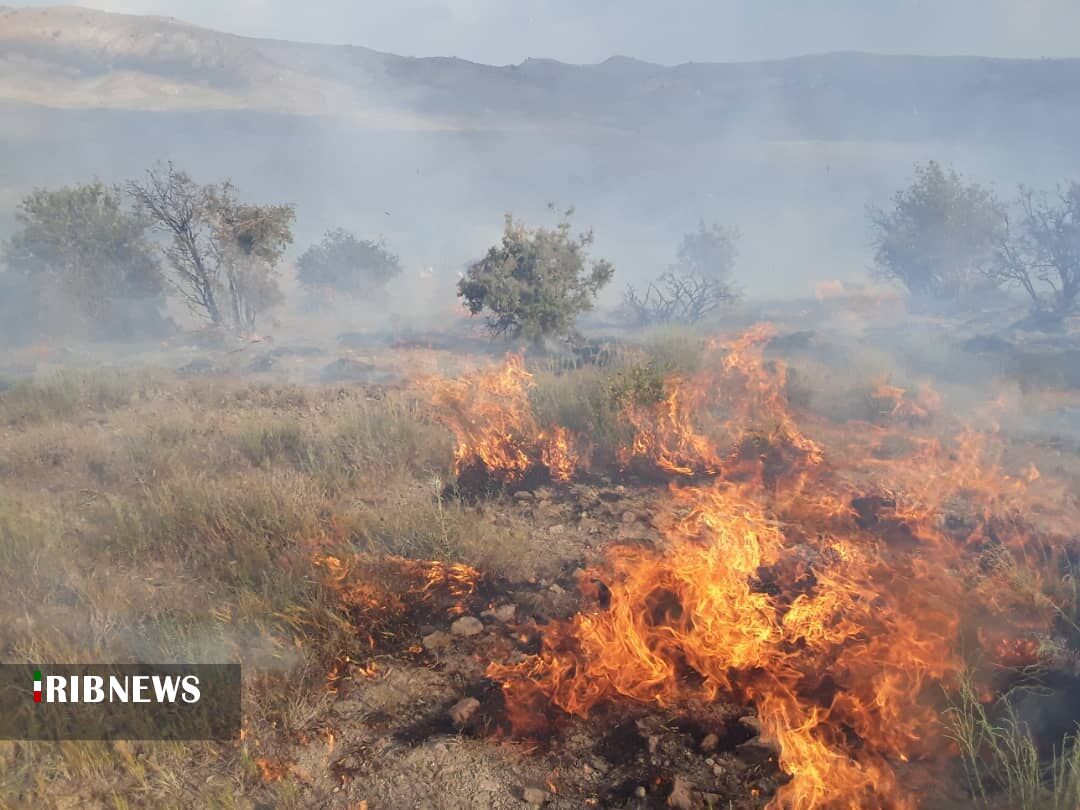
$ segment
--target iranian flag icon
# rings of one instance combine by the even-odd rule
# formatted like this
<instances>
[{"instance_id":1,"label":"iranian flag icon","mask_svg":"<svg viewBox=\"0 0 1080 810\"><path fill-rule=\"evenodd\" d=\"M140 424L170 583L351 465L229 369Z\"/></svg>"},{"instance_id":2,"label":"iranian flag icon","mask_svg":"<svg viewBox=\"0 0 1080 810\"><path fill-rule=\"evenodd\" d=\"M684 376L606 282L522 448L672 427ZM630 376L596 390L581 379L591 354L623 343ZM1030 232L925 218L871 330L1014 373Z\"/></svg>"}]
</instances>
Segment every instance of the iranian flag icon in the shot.
<instances>
[{"instance_id":1,"label":"iranian flag icon","mask_svg":"<svg viewBox=\"0 0 1080 810\"><path fill-rule=\"evenodd\" d=\"M39 704L42 700L42 675L41 671L35 671L34 676L34 701Z\"/></svg>"}]
</instances>

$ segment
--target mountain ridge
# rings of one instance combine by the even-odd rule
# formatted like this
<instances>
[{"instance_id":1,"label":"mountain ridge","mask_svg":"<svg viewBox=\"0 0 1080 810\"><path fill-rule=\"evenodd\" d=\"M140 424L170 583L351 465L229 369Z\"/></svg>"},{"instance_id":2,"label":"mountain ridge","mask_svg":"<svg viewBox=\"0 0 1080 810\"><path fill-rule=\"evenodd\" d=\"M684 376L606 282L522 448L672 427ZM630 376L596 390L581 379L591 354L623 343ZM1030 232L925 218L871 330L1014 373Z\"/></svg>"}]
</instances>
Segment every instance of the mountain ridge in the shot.
<instances>
[{"instance_id":1,"label":"mountain ridge","mask_svg":"<svg viewBox=\"0 0 1080 810\"><path fill-rule=\"evenodd\" d=\"M243 109L351 118L361 125L413 128L545 129L557 124L601 130L698 132L705 137L722 137L749 128L748 135L773 138L950 138L957 135L1004 136L1026 121L1041 127L1052 113L1068 138L1080 130L1080 59L1004 59L974 56L912 56L845 51L752 62L689 62L669 67L617 54L595 64L577 65L535 57L514 65L486 65L459 58L399 56L356 45L327 45L247 37L195 26L171 17L124 15L71 6L39 8L0 7L0 100L66 108L102 108L159 110ZM848 133L836 122L862 122Z\"/></svg>"}]
</instances>

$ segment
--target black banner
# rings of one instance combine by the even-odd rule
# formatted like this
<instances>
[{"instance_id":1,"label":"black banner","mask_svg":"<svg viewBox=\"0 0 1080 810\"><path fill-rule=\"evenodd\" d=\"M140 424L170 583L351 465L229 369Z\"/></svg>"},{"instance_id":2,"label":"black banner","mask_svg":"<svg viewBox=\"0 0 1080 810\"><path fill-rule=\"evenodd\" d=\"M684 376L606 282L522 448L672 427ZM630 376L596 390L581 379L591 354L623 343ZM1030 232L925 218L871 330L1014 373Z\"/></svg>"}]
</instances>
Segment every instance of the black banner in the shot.
<instances>
[{"instance_id":1,"label":"black banner","mask_svg":"<svg viewBox=\"0 0 1080 810\"><path fill-rule=\"evenodd\" d=\"M0 739L17 740L203 740L226 741L239 739L241 724L241 674L239 665L136 664L132 665L96 664L59 665L37 664L18 665L0 664Z\"/></svg>"}]
</instances>

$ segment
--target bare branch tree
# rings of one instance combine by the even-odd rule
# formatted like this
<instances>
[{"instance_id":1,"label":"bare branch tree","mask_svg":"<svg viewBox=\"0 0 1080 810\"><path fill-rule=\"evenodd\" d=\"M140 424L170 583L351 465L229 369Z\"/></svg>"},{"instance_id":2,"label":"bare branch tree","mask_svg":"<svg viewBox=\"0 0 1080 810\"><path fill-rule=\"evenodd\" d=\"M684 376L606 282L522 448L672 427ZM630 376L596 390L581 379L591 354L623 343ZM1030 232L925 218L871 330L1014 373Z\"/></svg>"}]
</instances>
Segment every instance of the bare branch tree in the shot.
<instances>
[{"instance_id":1,"label":"bare branch tree","mask_svg":"<svg viewBox=\"0 0 1080 810\"><path fill-rule=\"evenodd\" d=\"M649 283L642 295L630 284L624 293L623 308L626 319L636 326L670 323L692 324L702 321L721 307L738 299L738 293L729 280L738 256L739 230L701 221L697 230L684 235L678 247L676 262L656 280Z\"/></svg>"},{"instance_id":2,"label":"bare branch tree","mask_svg":"<svg viewBox=\"0 0 1080 810\"><path fill-rule=\"evenodd\" d=\"M222 325L227 319L221 303L228 305L228 318L239 332L253 329L257 314L278 302L281 297L274 274L275 266L292 240L291 225L296 214L292 205L250 205L239 201L229 180L215 185L200 185L170 163L166 168L149 169L144 182L128 182L127 190L156 226L170 237L162 250L173 273L172 285L193 311L203 315L214 325Z\"/></svg>"},{"instance_id":3,"label":"bare branch tree","mask_svg":"<svg viewBox=\"0 0 1080 810\"><path fill-rule=\"evenodd\" d=\"M207 189L195 183L186 172L176 170L171 162L164 168L147 169L144 182L130 181L126 189L137 204L151 219L157 229L165 232L170 239L163 250L166 261L177 277L170 284L194 312L202 314L215 325L221 325L224 320L217 300L220 287L220 265L213 241L213 229L207 217L209 199Z\"/></svg>"},{"instance_id":4,"label":"bare branch tree","mask_svg":"<svg viewBox=\"0 0 1080 810\"><path fill-rule=\"evenodd\" d=\"M669 323L699 323L723 305L737 300L738 294L729 284L720 279L668 270L657 281L649 283L642 295L632 285L624 293L624 306L632 323L639 326Z\"/></svg>"},{"instance_id":5,"label":"bare branch tree","mask_svg":"<svg viewBox=\"0 0 1080 810\"><path fill-rule=\"evenodd\" d=\"M1016 205L1022 215L1015 226L1007 220L1004 235L987 270L988 275L998 282L1016 284L1028 294L1036 311L1051 317L1059 317L1074 311L1080 303L1080 183L1073 182L1067 189L1058 189L1056 202L1046 195L1022 186Z\"/></svg>"}]
</instances>

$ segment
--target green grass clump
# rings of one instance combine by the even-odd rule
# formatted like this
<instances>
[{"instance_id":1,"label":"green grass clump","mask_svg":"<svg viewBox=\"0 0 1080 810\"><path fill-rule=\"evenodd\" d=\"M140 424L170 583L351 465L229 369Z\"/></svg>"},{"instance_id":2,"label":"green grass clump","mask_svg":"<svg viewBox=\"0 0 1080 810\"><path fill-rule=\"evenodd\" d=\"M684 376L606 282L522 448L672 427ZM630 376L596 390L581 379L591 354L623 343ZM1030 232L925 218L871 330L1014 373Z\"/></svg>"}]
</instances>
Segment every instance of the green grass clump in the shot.
<instances>
[{"instance_id":1,"label":"green grass clump","mask_svg":"<svg viewBox=\"0 0 1080 810\"><path fill-rule=\"evenodd\" d=\"M1017 714L1010 693L998 699L994 718L980 700L971 673L965 673L960 680L956 694L951 696L946 718L947 734L957 743L970 791L980 806L993 807L997 796L1007 797L1009 807L1019 810L1074 810L1080 806L1080 734L1066 735L1047 761L1041 757L1028 726Z\"/></svg>"}]
</instances>

